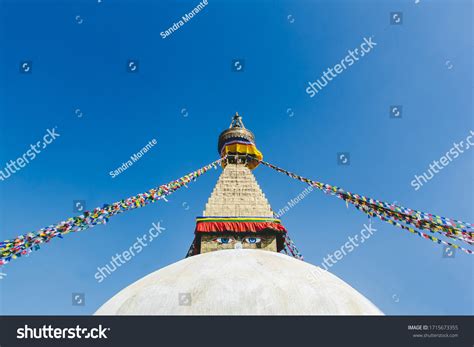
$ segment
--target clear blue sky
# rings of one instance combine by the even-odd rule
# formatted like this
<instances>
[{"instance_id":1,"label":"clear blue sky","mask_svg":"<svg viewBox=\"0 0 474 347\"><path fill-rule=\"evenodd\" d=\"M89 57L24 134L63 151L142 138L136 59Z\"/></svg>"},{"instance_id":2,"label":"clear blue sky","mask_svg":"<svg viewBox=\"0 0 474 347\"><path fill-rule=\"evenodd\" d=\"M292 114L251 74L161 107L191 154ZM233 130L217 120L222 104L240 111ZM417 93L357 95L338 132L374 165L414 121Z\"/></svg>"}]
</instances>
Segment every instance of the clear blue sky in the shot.
<instances>
[{"instance_id":1,"label":"clear blue sky","mask_svg":"<svg viewBox=\"0 0 474 347\"><path fill-rule=\"evenodd\" d=\"M210 1L204 10L165 40L159 34L196 6L198 1L41 1L0 0L0 167L22 155L53 126L61 136L22 170L0 184L0 238L5 239L72 217L72 200L86 200L88 209L124 198L175 179L218 158L217 139L236 111L243 115L246 126L253 131L266 160L306 176L345 188L352 192L473 223L473 150L463 154L416 192L409 182L473 130L472 79L472 3L466 0L374 1ZM90 314L118 291L147 274L183 258L193 238L194 218L200 215L220 172L212 171L168 200L112 218L111 223L55 240L27 258L18 259L0 269L8 275L0 281L2 314ZM365 295L386 314L473 314L473 257L457 251L454 258L442 258L443 247L376 220L376 234L334 266L331 271ZM308 263L318 264L359 231L368 218L337 199L316 191L281 218ZM158 220L166 230L142 252L100 284L93 278L98 266L104 266L115 253L126 250ZM278 210L306 186L262 166L254 172L274 210ZM305 91L308 81L315 80L371 35L378 46L331 82L313 99ZM128 170L112 180L108 174L155 137L159 143ZM336 165L337 152L351 152L351 166ZM71 306L71 294L85 292L86 306ZM403 105L402 119L389 118L389 105ZM390 12L403 11L403 25L389 25ZM129 59L139 60L139 73L129 73L125 68ZM231 61L245 58L244 72L232 72ZM32 61L32 74L19 73L21 61Z\"/></svg>"}]
</instances>

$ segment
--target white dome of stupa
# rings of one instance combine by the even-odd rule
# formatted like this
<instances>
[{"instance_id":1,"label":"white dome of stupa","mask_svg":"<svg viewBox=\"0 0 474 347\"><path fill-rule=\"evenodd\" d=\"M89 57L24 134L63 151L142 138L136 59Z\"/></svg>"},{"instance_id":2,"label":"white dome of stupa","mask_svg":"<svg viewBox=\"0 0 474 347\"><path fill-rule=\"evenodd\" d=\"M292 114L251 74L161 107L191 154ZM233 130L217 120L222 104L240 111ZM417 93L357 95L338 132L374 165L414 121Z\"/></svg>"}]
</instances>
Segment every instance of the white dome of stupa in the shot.
<instances>
[{"instance_id":1,"label":"white dome of stupa","mask_svg":"<svg viewBox=\"0 0 474 347\"><path fill-rule=\"evenodd\" d=\"M332 274L316 266L279 253L260 250L241 249L210 252L193 256L177 262L152 273L130 285L114 296L96 311L95 315L382 315L383 313L367 299L348 284Z\"/></svg>"}]
</instances>

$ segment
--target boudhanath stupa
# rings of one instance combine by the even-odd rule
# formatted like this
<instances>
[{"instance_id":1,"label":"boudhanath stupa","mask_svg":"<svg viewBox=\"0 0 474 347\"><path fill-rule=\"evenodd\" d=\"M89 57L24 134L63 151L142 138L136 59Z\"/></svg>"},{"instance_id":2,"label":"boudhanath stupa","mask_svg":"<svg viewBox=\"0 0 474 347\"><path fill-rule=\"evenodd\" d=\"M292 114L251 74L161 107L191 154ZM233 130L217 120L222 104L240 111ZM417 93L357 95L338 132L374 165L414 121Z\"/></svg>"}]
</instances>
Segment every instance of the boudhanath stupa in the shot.
<instances>
[{"instance_id":1,"label":"boudhanath stupa","mask_svg":"<svg viewBox=\"0 0 474 347\"><path fill-rule=\"evenodd\" d=\"M236 114L233 118L230 127L219 134L218 151L222 158L223 170L201 216L197 217L194 238L186 258L152 273L121 290L98 309L95 315L383 315L379 309L351 286L327 271L303 261L291 250L286 230L274 213L266 197L259 186L252 172L258 165L263 156L256 146L254 134L245 127L240 116Z\"/></svg>"}]
</instances>

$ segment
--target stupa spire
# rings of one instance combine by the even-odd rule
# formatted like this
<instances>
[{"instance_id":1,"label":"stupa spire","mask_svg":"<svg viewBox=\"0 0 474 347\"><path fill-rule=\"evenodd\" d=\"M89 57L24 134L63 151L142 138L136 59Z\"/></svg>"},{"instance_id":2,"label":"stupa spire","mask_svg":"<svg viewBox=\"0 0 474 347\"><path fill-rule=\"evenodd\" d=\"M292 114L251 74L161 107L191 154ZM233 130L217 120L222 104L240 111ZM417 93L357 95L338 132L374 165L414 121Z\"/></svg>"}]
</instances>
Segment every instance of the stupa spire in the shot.
<instances>
[{"instance_id":1,"label":"stupa spire","mask_svg":"<svg viewBox=\"0 0 474 347\"><path fill-rule=\"evenodd\" d=\"M256 147L254 134L244 126L241 116L237 112L233 117L229 128L223 131L220 135L218 141L218 151L222 158L223 157L227 156L224 166L228 163L244 163L248 168L253 169L258 166L263 157L262 153Z\"/></svg>"},{"instance_id":2,"label":"stupa spire","mask_svg":"<svg viewBox=\"0 0 474 347\"><path fill-rule=\"evenodd\" d=\"M241 128L245 128L245 127L242 121L242 117L236 112L232 119L231 123L229 127L230 128L240 127Z\"/></svg>"},{"instance_id":3,"label":"stupa spire","mask_svg":"<svg viewBox=\"0 0 474 347\"><path fill-rule=\"evenodd\" d=\"M195 239L188 255L190 255L231 248L248 248L279 252L284 248L284 239L286 231L278 219L276 219L268 201L259 186L251 170L256 169L263 157L262 153L256 148L254 134L244 126L241 116L237 113L233 116L230 126L220 134L218 142L218 150L222 158L226 158L223 162L223 171L219 178L203 211L203 216L197 217L196 222Z\"/></svg>"}]
</instances>

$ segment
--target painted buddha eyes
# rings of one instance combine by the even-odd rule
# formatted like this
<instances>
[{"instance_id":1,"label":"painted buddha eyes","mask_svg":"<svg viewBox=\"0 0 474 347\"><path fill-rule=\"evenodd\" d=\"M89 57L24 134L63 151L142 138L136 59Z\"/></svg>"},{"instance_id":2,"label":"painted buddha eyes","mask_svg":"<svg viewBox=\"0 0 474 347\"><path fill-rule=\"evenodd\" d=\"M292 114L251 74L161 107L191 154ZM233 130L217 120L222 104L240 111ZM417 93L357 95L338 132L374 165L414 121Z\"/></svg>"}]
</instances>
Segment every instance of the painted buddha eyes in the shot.
<instances>
[{"instance_id":1,"label":"painted buddha eyes","mask_svg":"<svg viewBox=\"0 0 474 347\"><path fill-rule=\"evenodd\" d=\"M244 239L245 241L246 242L250 244L256 244L261 242L261 239L257 237L248 237Z\"/></svg>"},{"instance_id":2,"label":"painted buddha eyes","mask_svg":"<svg viewBox=\"0 0 474 347\"><path fill-rule=\"evenodd\" d=\"M234 238L230 237L219 237L213 240L217 242L220 244L230 244L236 241ZM255 237L247 237L243 238L243 241L249 244L257 244L261 242L261 238Z\"/></svg>"},{"instance_id":3,"label":"painted buddha eyes","mask_svg":"<svg viewBox=\"0 0 474 347\"><path fill-rule=\"evenodd\" d=\"M219 237L214 240L221 244L229 244L233 241L235 241L231 238L227 237Z\"/></svg>"}]
</instances>

